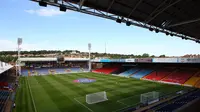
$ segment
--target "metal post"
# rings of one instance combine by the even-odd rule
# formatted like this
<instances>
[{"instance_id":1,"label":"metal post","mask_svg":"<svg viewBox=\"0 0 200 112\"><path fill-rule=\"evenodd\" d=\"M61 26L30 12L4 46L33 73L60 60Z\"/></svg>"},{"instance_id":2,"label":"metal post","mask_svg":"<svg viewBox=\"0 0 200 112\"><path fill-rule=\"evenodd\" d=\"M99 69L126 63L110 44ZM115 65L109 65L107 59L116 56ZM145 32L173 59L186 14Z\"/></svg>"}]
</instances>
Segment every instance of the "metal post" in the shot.
<instances>
[{"instance_id":1,"label":"metal post","mask_svg":"<svg viewBox=\"0 0 200 112\"><path fill-rule=\"evenodd\" d=\"M18 72L20 76L21 74L21 67L20 54L20 50L21 52L20 46L22 43L22 38L18 38L18 44L17 42L18 46L18 58L17 62Z\"/></svg>"},{"instance_id":2,"label":"metal post","mask_svg":"<svg viewBox=\"0 0 200 112\"><path fill-rule=\"evenodd\" d=\"M21 71L20 60L20 46L18 44L18 69L19 75L21 75Z\"/></svg>"},{"instance_id":3,"label":"metal post","mask_svg":"<svg viewBox=\"0 0 200 112\"><path fill-rule=\"evenodd\" d=\"M88 44L89 56L89 64L88 62L89 66L89 71L91 71L91 55L90 57L91 53L91 43Z\"/></svg>"}]
</instances>

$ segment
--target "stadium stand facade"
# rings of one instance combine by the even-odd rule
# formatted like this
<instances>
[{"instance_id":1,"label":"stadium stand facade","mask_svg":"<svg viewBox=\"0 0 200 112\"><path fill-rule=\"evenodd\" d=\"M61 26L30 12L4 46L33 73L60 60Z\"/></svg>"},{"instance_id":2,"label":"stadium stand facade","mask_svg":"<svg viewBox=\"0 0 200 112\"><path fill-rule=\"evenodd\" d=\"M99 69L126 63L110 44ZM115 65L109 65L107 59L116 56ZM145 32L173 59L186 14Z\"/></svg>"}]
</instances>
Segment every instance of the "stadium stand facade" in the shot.
<instances>
[{"instance_id":1,"label":"stadium stand facade","mask_svg":"<svg viewBox=\"0 0 200 112\"><path fill-rule=\"evenodd\" d=\"M195 58L151 58L153 59L148 58L146 59L97 59L91 60L92 62L92 72L106 74L112 74L118 76L129 77L144 80L155 81L159 82L172 84L189 86L196 87L200 87L200 71L198 67L199 65L199 60ZM23 59L22 57L22 62L26 64L25 65L22 70L22 74L26 76L31 75L56 74L68 73L75 72L89 72L88 69L88 59L65 59L64 63L59 63L53 58L46 58L48 59L40 58L27 58Z\"/></svg>"},{"instance_id":2,"label":"stadium stand facade","mask_svg":"<svg viewBox=\"0 0 200 112\"><path fill-rule=\"evenodd\" d=\"M46 58L48 59L42 58L22 58L21 60L24 66L22 66L22 75L26 76L37 75L57 74L75 73L80 72L87 72L89 71L88 66L88 61L87 59L71 58L73 59L64 58L63 61L59 61L55 58Z\"/></svg>"},{"instance_id":3,"label":"stadium stand facade","mask_svg":"<svg viewBox=\"0 0 200 112\"><path fill-rule=\"evenodd\" d=\"M5 109L7 105L9 98L10 95L13 90L13 86L15 81L15 69L13 74L13 70L11 69L13 66L7 63L3 62L0 61L0 112L6 111L5 110Z\"/></svg>"}]
</instances>

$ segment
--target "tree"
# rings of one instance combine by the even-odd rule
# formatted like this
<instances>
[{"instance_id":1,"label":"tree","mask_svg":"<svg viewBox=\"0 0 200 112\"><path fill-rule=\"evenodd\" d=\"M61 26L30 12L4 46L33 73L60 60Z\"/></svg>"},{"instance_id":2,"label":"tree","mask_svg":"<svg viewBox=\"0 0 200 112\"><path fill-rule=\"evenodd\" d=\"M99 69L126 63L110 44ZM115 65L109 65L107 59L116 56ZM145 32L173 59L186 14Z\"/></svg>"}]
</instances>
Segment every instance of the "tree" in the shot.
<instances>
[{"instance_id":1,"label":"tree","mask_svg":"<svg viewBox=\"0 0 200 112\"><path fill-rule=\"evenodd\" d=\"M148 53L144 53L142 56L142 58L146 58L150 56L149 55Z\"/></svg>"},{"instance_id":2,"label":"tree","mask_svg":"<svg viewBox=\"0 0 200 112\"><path fill-rule=\"evenodd\" d=\"M165 55L161 55L158 57L167 57Z\"/></svg>"}]
</instances>

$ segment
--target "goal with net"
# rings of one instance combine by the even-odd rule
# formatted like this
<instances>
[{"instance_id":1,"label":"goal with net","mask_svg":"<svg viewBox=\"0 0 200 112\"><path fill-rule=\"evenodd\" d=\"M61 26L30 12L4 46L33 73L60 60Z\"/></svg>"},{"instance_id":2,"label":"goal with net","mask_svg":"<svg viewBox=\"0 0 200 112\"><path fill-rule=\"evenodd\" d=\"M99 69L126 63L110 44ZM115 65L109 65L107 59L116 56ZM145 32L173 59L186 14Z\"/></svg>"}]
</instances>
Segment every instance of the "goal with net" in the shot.
<instances>
[{"instance_id":1,"label":"goal with net","mask_svg":"<svg viewBox=\"0 0 200 112\"><path fill-rule=\"evenodd\" d=\"M102 92L100 92L89 94L86 95L86 103L91 104L93 104L106 101L108 100L107 97L106 92L104 91Z\"/></svg>"},{"instance_id":2,"label":"goal with net","mask_svg":"<svg viewBox=\"0 0 200 112\"><path fill-rule=\"evenodd\" d=\"M159 92L158 92L152 91L154 92L150 92L142 94L141 94L140 98L140 102L144 104L151 104L156 102L159 101Z\"/></svg>"}]
</instances>

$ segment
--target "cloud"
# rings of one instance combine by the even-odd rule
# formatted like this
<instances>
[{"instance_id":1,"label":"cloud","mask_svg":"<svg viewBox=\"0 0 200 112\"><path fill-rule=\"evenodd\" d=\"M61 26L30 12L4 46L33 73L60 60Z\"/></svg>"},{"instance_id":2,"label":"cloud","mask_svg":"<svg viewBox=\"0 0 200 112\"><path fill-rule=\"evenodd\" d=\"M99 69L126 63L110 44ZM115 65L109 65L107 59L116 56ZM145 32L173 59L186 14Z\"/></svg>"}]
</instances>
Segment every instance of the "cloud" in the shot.
<instances>
[{"instance_id":1,"label":"cloud","mask_svg":"<svg viewBox=\"0 0 200 112\"><path fill-rule=\"evenodd\" d=\"M30 14L36 14L36 15L49 17L53 16L62 15L66 13L64 12L62 12L57 9L53 8L40 8L42 9L32 10L26 10L24 11Z\"/></svg>"}]
</instances>

